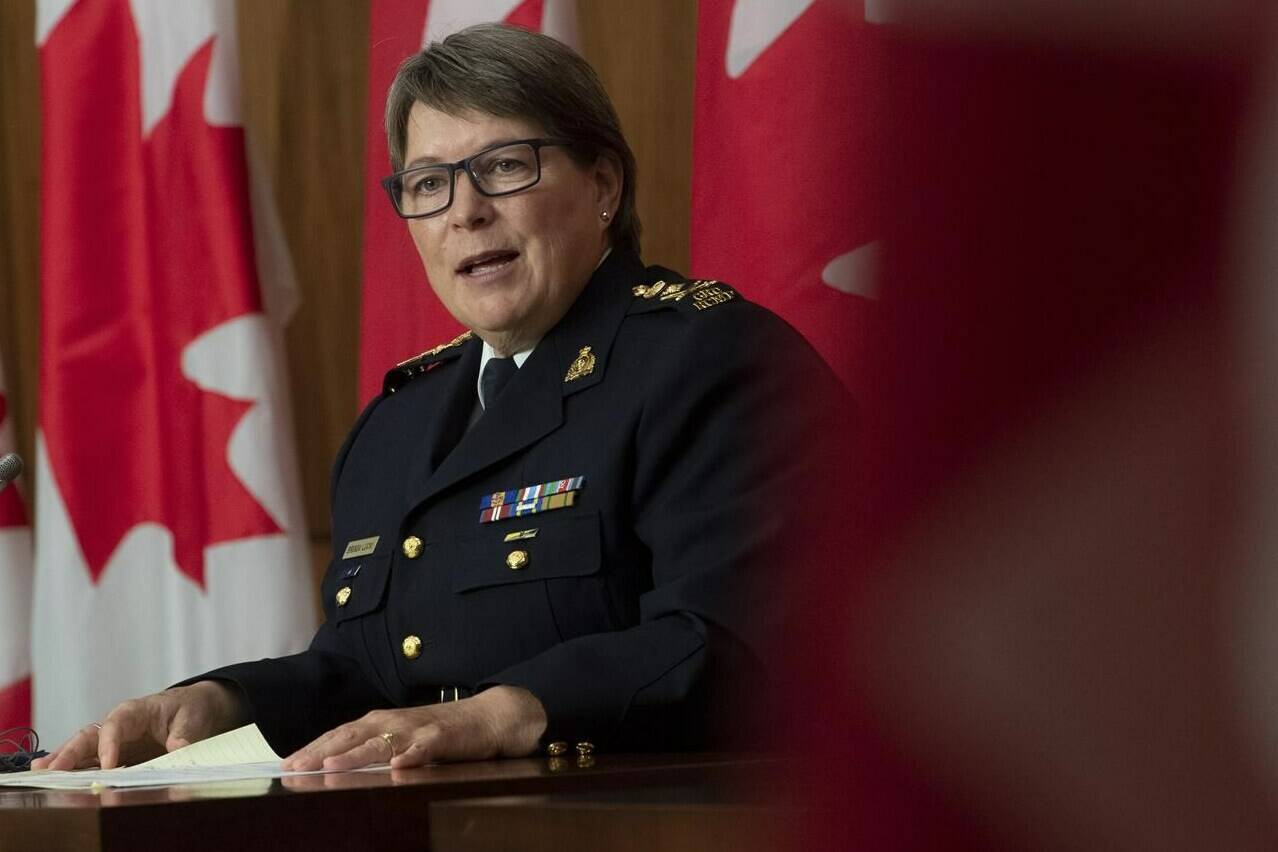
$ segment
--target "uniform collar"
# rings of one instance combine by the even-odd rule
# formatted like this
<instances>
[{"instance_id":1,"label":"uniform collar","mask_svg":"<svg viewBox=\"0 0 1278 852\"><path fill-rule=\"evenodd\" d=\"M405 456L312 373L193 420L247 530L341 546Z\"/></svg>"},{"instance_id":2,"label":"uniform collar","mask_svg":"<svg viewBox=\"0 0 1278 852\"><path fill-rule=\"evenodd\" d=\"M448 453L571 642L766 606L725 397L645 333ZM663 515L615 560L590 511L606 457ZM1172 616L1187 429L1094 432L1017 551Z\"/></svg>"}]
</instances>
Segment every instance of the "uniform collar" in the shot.
<instances>
[{"instance_id":1,"label":"uniform collar","mask_svg":"<svg viewBox=\"0 0 1278 852\"><path fill-rule=\"evenodd\" d=\"M476 386L477 398L483 394L480 384L486 365L492 358L497 357L494 349L489 343L483 342L476 379ZM517 368L521 368L536 347L536 344L515 353L512 357Z\"/></svg>"},{"instance_id":2,"label":"uniform collar","mask_svg":"<svg viewBox=\"0 0 1278 852\"><path fill-rule=\"evenodd\" d=\"M481 393L479 384L488 361L497 356L493 347L485 341L483 342L478 371L476 377L476 386L477 396ZM522 368L525 362L540 341L536 341L530 346L513 354L513 359L517 368ZM603 253L592 274L592 279L607 260L613 250L610 245Z\"/></svg>"},{"instance_id":3,"label":"uniform collar","mask_svg":"<svg viewBox=\"0 0 1278 852\"><path fill-rule=\"evenodd\" d=\"M465 434L431 474L421 490L411 496L410 505L417 505L464 479L526 447L558 428L563 421L563 397L586 390L601 381L606 373L608 358L616 334L634 297L631 288L643 278L644 268L634 252L614 251L607 255L565 317L544 336L497 400ZM476 354L462 359L462 364L479 366L482 343L473 339L465 347ZM477 374L466 372L465 381L468 392L473 392L472 376Z\"/></svg>"},{"instance_id":4,"label":"uniform collar","mask_svg":"<svg viewBox=\"0 0 1278 852\"><path fill-rule=\"evenodd\" d=\"M563 396L576 393L601 382L606 372L607 361L614 339L634 298L632 287L644 277L644 266L634 251L614 250L605 256L586 287L562 320L544 339L548 342L553 340Z\"/></svg>"}]
</instances>

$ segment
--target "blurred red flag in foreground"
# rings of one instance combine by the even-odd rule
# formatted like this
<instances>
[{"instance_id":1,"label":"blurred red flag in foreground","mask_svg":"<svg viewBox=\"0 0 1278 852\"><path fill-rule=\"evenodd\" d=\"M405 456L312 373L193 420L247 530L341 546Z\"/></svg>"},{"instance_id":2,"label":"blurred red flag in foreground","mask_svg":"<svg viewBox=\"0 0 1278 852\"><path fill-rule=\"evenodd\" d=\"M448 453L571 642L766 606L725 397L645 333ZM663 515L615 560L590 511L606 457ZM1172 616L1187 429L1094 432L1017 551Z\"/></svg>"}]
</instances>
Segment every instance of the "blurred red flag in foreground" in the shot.
<instances>
[{"instance_id":1,"label":"blurred red flag in foreground","mask_svg":"<svg viewBox=\"0 0 1278 852\"><path fill-rule=\"evenodd\" d=\"M1247 549L1255 480L1273 454L1274 430L1256 429L1253 396L1272 401L1274 390L1257 380L1243 321L1274 302L1241 275L1239 225L1257 162L1274 162L1278 144L1251 160L1241 157L1258 113L1257 76L1274 45L1273 14L1254 3L1135 5L967 4L934 2L888 31L883 111L856 119L881 124L880 168L891 191L884 208L881 277L856 467L848 478L839 516L805 580L811 620L791 655L807 688L795 722L809 747L822 750L808 793L825 815L798 828L795 849L1273 849L1275 842L1275 706L1278 640L1273 619L1250 618L1238 594L1258 572L1270 577L1278 547Z\"/></svg>"}]
</instances>

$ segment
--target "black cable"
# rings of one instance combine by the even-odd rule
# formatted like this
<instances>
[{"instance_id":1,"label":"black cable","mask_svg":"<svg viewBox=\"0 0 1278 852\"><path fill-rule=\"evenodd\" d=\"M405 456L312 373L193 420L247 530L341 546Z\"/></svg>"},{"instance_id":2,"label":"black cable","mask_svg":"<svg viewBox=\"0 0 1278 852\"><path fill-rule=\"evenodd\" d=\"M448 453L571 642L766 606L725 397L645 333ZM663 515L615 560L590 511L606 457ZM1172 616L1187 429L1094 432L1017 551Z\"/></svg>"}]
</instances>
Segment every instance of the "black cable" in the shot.
<instances>
[{"instance_id":1,"label":"black cable","mask_svg":"<svg viewBox=\"0 0 1278 852\"><path fill-rule=\"evenodd\" d=\"M0 749L11 748L13 751L0 751L0 773L24 771L29 769L32 760L46 756L47 752L39 749L39 738L37 732L31 727L19 726L0 731Z\"/></svg>"}]
</instances>

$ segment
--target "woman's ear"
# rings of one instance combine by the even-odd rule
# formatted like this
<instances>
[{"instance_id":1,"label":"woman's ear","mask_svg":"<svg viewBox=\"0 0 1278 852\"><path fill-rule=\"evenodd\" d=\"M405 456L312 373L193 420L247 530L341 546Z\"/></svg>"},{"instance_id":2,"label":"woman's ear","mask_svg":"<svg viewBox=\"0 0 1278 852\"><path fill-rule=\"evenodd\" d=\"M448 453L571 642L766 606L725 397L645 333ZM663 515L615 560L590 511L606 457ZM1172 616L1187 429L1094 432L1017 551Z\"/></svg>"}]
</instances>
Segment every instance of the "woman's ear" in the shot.
<instances>
[{"instance_id":1,"label":"woman's ear","mask_svg":"<svg viewBox=\"0 0 1278 852\"><path fill-rule=\"evenodd\" d=\"M612 151L606 151L598 156L594 165L594 177L596 188L596 200L599 212L608 214L600 218L609 223L615 218L620 201L624 180L623 171L620 160Z\"/></svg>"}]
</instances>

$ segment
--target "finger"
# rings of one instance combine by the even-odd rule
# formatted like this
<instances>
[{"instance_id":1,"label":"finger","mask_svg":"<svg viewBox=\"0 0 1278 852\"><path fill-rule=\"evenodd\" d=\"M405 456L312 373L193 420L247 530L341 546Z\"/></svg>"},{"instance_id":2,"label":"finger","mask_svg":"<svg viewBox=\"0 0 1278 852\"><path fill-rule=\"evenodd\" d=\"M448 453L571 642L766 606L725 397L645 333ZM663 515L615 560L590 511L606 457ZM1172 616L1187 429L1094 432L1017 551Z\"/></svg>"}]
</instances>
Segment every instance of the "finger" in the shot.
<instances>
[{"instance_id":1,"label":"finger","mask_svg":"<svg viewBox=\"0 0 1278 852\"><path fill-rule=\"evenodd\" d=\"M286 771L310 771L319 768L322 764L323 759L327 754L325 743L331 739L335 731L330 731L285 758L281 763L281 768Z\"/></svg>"},{"instance_id":2,"label":"finger","mask_svg":"<svg viewBox=\"0 0 1278 852\"><path fill-rule=\"evenodd\" d=\"M109 716L98 732L98 753L99 765L104 769L116 768L120 763L120 753L122 743L130 741L136 725L127 715L123 720L118 717Z\"/></svg>"},{"instance_id":3,"label":"finger","mask_svg":"<svg viewBox=\"0 0 1278 852\"><path fill-rule=\"evenodd\" d=\"M39 769L47 769L58 757L66 746L65 742L57 748L50 751L43 757L38 758L31 760L30 768L34 770Z\"/></svg>"},{"instance_id":4,"label":"finger","mask_svg":"<svg viewBox=\"0 0 1278 852\"><path fill-rule=\"evenodd\" d=\"M80 755L91 754L96 757L96 744L91 747L78 747L70 740L45 758L32 761L31 768L36 769L47 769L57 771L69 770L78 768L83 759Z\"/></svg>"},{"instance_id":5,"label":"finger","mask_svg":"<svg viewBox=\"0 0 1278 852\"><path fill-rule=\"evenodd\" d=\"M405 769L419 767L440 761L426 742L422 741L415 741L404 752L397 755L389 762L392 769Z\"/></svg>"},{"instance_id":6,"label":"finger","mask_svg":"<svg viewBox=\"0 0 1278 852\"><path fill-rule=\"evenodd\" d=\"M30 769L37 770L50 769L61 753L64 746L61 746L57 749L51 751L43 757L31 760Z\"/></svg>"},{"instance_id":7,"label":"finger","mask_svg":"<svg viewBox=\"0 0 1278 852\"><path fill-rule=\"evenodd\" d=\"M145 700L131 700L119 705L109 713L98 733L98 753L99 763L103 769L115 768L120 765L121 752L124 746L134 743L150 733L151 720Z\"/></svg>"},{"instance_id":8,"label":"finger","mask_svg":"<svg viewBox=\"0 0 1278 852\"><path fill-rule=\"evenodd\" d=\"M343 753L324 758L323 765L324 770L349 770L367 766L387 763L392 758L392 750L391 743L382 737L378 736L370 738L361 744Z\"/></svg>"},{"instance_id":9,"label":"finger","mask_svg":"<svg viewBox=\"0 0 1278 852\"><path fill-rule=\"evenodd\" d=\"M38 767L56 770L70 770L93 765L98 755L98 727L92 724L84 727L65 742Z\"/></svg>"},{"instance_id":10,"label":"finger","mask_svg":"<svg viewBox=\"0 0 1278 852\"><path fill-rule=\"evenodd\" d=\"M344 753L358 746L375 734L379 735L390 727L403 727L394 721L406 711L372 710L357 720L329 730L307 745L282 760L282 768L286 770L303 771L316 770L322 767L325 758Z\"/></svg>"},{"instance_id":11,"label":"finger","mask_svg":"<svg viewBox=\"0 0 1278 852\"><path fill-rule=\"evenodd\" d=\"M437 723L431 723L414 730L411 740L400 754L396 755L391 761L392 768L409 768L450 760L449 753L465 746L459 740L465 739L456 728L446 728Z\"/></svg>"},{"instance_id":12,"label":"finger","mask_svg":"<svg viewBox=\"0 0 1278 852\"><path fill-rule=\"evenodd\" d=\"M308 768L307 764L313 759L318 749L322 748L324 743L334 735L339 729L332 729L313 740L305 746L284 757L281 763L281 768L287 771L304 771Z\"/></svg>"},{"instance_id":13,"label":"finger","mask_svg":"<svg viewBox=\"0 0 1278 852\"><path fill-rule=\"evenodd\" d=\"M404 750L401 761L391 760L392 768L401 768L458 761L481 760L498 756L493 744L493 737L487 733L482 726L471 724L447 724L440 720L422 726L413 732L412 740Z\"/></svg>"},{"instance_id":14,"label":"finger","mask_svg":"<svg viewBox=\"0 0 1278 852\"><path fill-rule=\"evenodd\" d=\"M186 746L192 742L202 738L200 732L203 726L202 714L187 704L181 704L173 715L171 722L165 726L161 739L167 752L173 751Z\"/></svg>"},{"instance_id":15,"label":"finger","mask_svg":"<svg viewBox=\"0 0 1278 852\"><path fill-rule=\"evenodd\" d=\"M368 736L368 732L353 725L343 725L329 731L285 759L282 763L282 768L289 771L309 771L322 768L325 758L348 751L362 743Z\"/></svg>"}]
</instances>

